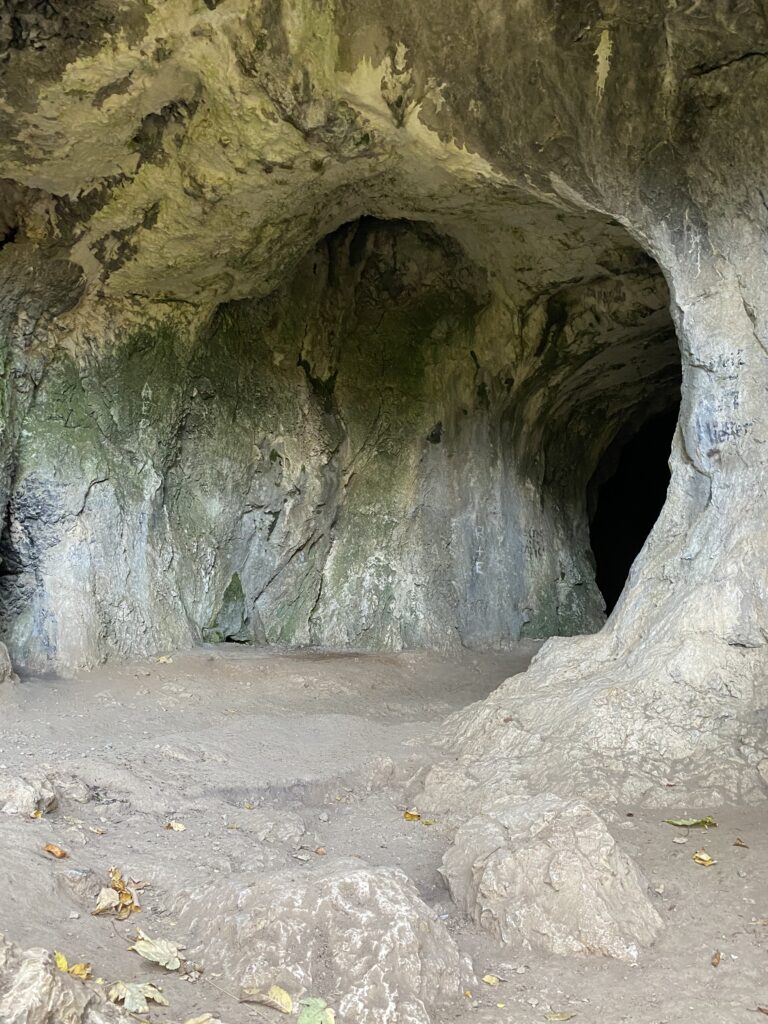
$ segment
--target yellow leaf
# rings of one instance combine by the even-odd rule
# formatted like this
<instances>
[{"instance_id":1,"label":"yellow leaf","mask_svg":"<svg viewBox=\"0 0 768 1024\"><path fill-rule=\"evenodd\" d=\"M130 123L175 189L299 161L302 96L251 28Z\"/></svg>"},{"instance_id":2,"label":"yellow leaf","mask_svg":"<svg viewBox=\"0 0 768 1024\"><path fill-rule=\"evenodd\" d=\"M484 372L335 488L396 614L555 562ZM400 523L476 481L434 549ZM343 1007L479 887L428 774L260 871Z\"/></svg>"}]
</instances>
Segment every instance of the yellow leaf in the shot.
<instances>
[{"instance_id":1,"label":"yellow leaf","mask_svg":"<svg viewBox=\"0 0 768 1024\"><path fill-rule=\"evenodd\" d=\"M173 658L169 656L163 655L157 658L157 662L161 664L173 664Z\"/></svg>"},{"instance_id":2,"label":"yellow leaf","mask_svg":"<svg viewBox=\"0 0 768 1024\"><path fill-rule=\"evenodd\" d=\"M488 985L494 987L498 986L500 982L500 978L492 974L486 974L482 979L483 982Z\"/></svg>"},{"instance_id":3,"label":"yellow leaf","mask_svg":"<svg viewBox=\"0 0 768 1024\"><path fill-rule=\"evenodd\" d=\"M695 852L692 856L694 862L699 865L707 867L714 865L717 862L704 850L702 849Z\"/></svg>"},{"instance_id":4,"label":"yellow leaf","mask_svg":"<svg viewBox=\"0 0 768 1024\"><path fill-rule=\"evenodd\" d=\"M431 826L435 824L435 821L431 819L422 819L421 821L422 825L427 826Z\"/></svg>"},{"instance_id":5,"label":"yellow leaf","mask_svg":"<svg viewBox=\"0 0 768 1024\"><path fill-rule=\"evenodd\" d=\"M177 832L181 832L186 830L186 826L182 823L174 820L172 820L165 824L165 829Z\"/></svg>"},{"instance_id":6,"label":"yellow leaf","mask_svg":"<svg viewBox=\"0 0 768 1024\"><path fill-rule=\"evenodd\" d=\"M293 1000L290 994L278 985L272 985L267 991L255 990L246 990L242 992L240 997L242 1001L255 1002L287 1014L293 1013Z\"/></svg>"},{"instance_id":7,"label":"yellow leaf","mask_svg":"<svg viewBox=\"0 0 768 1024\"><path fill-rule=\"evenodd\" d=\"M112 867L110 870L110 884L115 891L120 892L125 890L125 883L123 879L121 871L117 867Z\"/></svg>"},{"instance_id":8,"label":"yellow leaf","mask_svg":"<svg viewBox=\"0 0 768 1024\"><path fill-rule=\"evenodd\" d=\"M89 979L91 976L91 965L88 963L78 963L70 966L68 973L72 976L84 981Z\"/></svg>"},{"instance_id":9,"label":"yellow leaf","mask_svg":"<svg viewBox=\"0 0 768 1024\"><path fill-rule=\"evenodd\" d=\"M43 817L43 812L39 809L37 809L30 814L31 818L35 819L39 819Z\"/></svg>"},{"instance_id":10,"label":"yellow leaf","mask_svg":"<svg viewBox=\"0 0 768 1024\"><path fill-rule=\"evenodd\" d=\"M553 1012L546 1013L545 1020L552 1022L561 1022L568 1021L574 1018L576 1014L572 1012Z\"/></svg>"},{"instance_id":11,"label":"yellow leaf","mask_svg":"<svg viewBox=\"0 0 768 1024\"><path fill-rule=\"evenodd\" d=\"M463 992L464 997L468 998L472 998L472 992L469 990L465 989Z\"/></svg>"},{"instance_id":12,"label":"yellow leaf","mask_svg":"<svg viewBox=\"0 0 768 1024\"><path fill-rule=\"evenodd\" d=\"M496 1004L497 1009L498 1008L505 1008L506 1004L502 1002L500 1002Z\"/></svg>"},{"instance_id":13,"label":"yellow leaf","mask_svg":"<svg viewBox=\"0 0 768 1024\"><path fill-rule=\"evenodd\" d=\"M403 818L408 821L416 821L420 820L421 816L418 812L407 810L403 813Z\"/></svg>"},{"instance_id":14,"label":"yellow leaf","mask_svg":"<svg viewBox=\"0 0 768 1024\"><path fill-rule=\"evenodd\" d=\"M68 962L66 957L61 953L57 951L54 951L54 957L57 969L65 973L68 971Z\"/></svg>"}]
</instances>

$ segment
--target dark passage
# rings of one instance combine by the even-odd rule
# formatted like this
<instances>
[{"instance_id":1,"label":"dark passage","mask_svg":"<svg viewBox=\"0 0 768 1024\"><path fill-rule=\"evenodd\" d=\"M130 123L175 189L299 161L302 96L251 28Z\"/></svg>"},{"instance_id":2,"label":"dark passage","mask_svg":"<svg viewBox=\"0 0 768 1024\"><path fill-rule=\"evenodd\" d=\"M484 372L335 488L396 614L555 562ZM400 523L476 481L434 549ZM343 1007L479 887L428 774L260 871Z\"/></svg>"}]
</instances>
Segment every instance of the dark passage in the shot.
<instances>
[{"instance_id":1,"label":"dark passage","mask_svg":"<svg viewBox=\"0 0 768 1024\"><path fill-rule=\"evenodd\" d=\"M632 564L643 545L663 506L670 477L668 463L678 412L677 406L652 417L637 431L629 437L619 437L607 451L589 485L590 531L591 546L596 560L596 580L610 613L619 598Z\"/></svg>"}]
</instances>

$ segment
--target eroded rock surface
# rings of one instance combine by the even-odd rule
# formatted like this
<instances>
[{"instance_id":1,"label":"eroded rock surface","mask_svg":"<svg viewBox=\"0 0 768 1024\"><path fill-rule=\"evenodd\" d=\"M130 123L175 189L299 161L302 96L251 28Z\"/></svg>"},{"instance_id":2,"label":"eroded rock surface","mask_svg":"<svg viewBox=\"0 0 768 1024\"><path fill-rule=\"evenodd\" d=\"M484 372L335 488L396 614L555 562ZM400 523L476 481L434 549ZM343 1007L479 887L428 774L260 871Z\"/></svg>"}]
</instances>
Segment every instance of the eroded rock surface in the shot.
<instances>
[{"instance_id":1,"label":"eroded rock surface","mask_svg":"<svg viewBox=\"0 0 768 1024\"><path fill-rule=\"evenodd\" d=\"M0 695L7 692L10 684L18 682L18 677L14 671L8 651L7 647L4 643L0 643Z\"/></svg>"},{"instance_id":2,"label":"eroded rock surface","mask_svg":"<svg viewBox=\"0 0 768 1024\"><path fill-rule=\"evenodd\" d=\"M635 961L641 947L651 944L662 928L662 921L648 897L648 884L630 858L618 846L601 819L586 804L565 801L550 795L540 795L531 800L473 817L460 828L443 859L442 871L454 900L464 912L506 945L539 948L559 955L594 953Z\"/></svg>"},{"instance_id":3,"label":"eroded rock surface","mask_svg":"<svg viewBox=\"0 0 768 1024\"><path fill-rule=\"evenodd\" d=\"M189 954L204 961L207 970L223 971L245 998L254 1001L275 983L294 996L321 994L336 1007L339 1024L428 1024L439 1020L439 1010L459 1000L467 969L447 929L421 900L409 879L397 869L367 867L358 861L341 861L309 872L289 871L258 877L241 875L208 883L179 896L175 909L181 926L204 941Z\"/></svg>"},{"instance_id":4,"label":"eroded rock surface","mask_svg":"<svg viewBox=\"0 0 768 1024\"><path fill-rule=\"evenodd\" d=\"M596 3L413 0L96 2L87 16L17 0L0 18L0 494L5 512L0 547L0 624L15 664L40 670L89 665L114 655L152 654L205 639L378 648L504 646L519 637L586 633L604 622L590 555L586 491L592 474L618 435L681 400L666 503L607 625L596 635L550 642L529 671L447 724L444 739L455 762L424 782L431 801L450 810L497 779L510 797L545 791L601 801L756 801L767 796L768 564L763 516L768 492L768 292L765 119L768 25L759 3L630 0Z\"/></svg>"},{"instance_id":5,"label":"eroded rock surface","mask_svg":"<svg viewBox=\"0 0 768 1024\"><path fill-rule=\"evenodd\" d=\"M32 817L36 814L42 814L55 808L58 802L58 793L53 781L44 771L30 771L22 776L18 776L7 773L0 774L0 811L6 814L20 815L26 817Z\"/></svg>"},{"instance_id":6,"label":"eroded rock surface","mask_svg":"<svg viewBox=\"0 0 768 1024\"><path fill-rule=\"evenodd\" d=\"M128 1024L134 1017L107 1001L103 991L94 985L69 976L57 969L52 952L41 949L20 950L0 934L0 1019L6 1024Z\"/></svg>"}]
</instances>

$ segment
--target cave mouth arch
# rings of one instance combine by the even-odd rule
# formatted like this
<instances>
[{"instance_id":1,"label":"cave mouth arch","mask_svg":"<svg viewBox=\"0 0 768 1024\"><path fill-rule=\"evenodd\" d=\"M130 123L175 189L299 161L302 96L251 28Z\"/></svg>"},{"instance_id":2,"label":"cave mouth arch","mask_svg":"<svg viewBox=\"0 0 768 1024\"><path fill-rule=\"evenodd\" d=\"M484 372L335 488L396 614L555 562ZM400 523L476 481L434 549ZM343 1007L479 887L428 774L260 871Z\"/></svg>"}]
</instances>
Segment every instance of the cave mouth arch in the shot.
<instances>
[{"instance_id":1,"label":"cave mouth arch","mask_svg":"<svg viewBox=\"0 0 768 1024\"><path fill-rule=\"evenodd\" d=\"M587 496L590 527L590 543L595 562L595 582L605 601L607 614L611 614L622 593L632 565L645 543L664 505L670 480L669 458L679 413L679 401L670 404L666 409L652 414L638 426L622 431L605 452L588 486Z\"/></svg>"}]
</instances>

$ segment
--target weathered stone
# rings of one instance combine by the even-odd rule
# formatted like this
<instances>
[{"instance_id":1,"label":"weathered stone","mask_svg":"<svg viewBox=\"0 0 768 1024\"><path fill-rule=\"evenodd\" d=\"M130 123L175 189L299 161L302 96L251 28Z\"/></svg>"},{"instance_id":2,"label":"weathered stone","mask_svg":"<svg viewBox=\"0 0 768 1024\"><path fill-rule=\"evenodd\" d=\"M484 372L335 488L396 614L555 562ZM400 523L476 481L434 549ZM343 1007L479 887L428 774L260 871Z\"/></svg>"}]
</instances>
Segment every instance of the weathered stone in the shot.
<instances>
[{"instance_id":1,"label":"weathered stone","mask_svg":"<svg viewBox=\"0 0 768 1024\"><path fill-rule=\"evenodd\" d=\"M640 948L653 942L663 925L649 898L647 883L629 857L617 845L601 819L586 805L542 794L527 801L472 818L459 829L443 860L442 871L452 896L462 910L503 943L541 949L557 954L596 953L635 961Z\"/></svg>"},{"instance_id":2,"label":"weathered stone","mask_svg":"<svg viewBox=\"0 0 768 1024\"><path fill-rule=\"evenodd\" d=\"M455 944L442 922L419 898L413 885L401 871L385 868L371 869L355 861L342 861L314 870L289 871L260 877L237 877L206 883L179 896L175 906L180 928L205 939L188 954L203 961L206 969L221 972L230 986L251 998L277 983L294 997L321 992L337 1013L339 1024L428 1024L439 1019L440 1010L460 1000L466 970Z\"/></svg>"},{"instance_id":3,"label":"weathered stone","mask_svg":"<svg viewBox=\"0 0 768 1024\"><path fill-rule=\"evenodd\" d=\"M0 811L7 814L15 814L31 818L38 812L42 814L54 809L58 801L58 794L53 781L46 773L33 771L20 776L6 774L0 775Z\"/></svg>"},{"instance_id":4,"label":"weathered stone","mask_svg":"<svg viewBox=\"0 0 768 1024\"><path fill-rule=\"evenodd\" d=\"M135 1018L107 1001L102 989L90 983L71 977L57 969L52 952L41 949L20 950L0 935L0 1019L6 1024L127 1024Z\"/></svg>"},{"instance_id":5,"label":"weathered stone","mask_svg":"<svg viewBox=\"0 0 768 1024\"><path fill-rule=\"evenodd\" d=\"M4 643L0 643L0 687L6 684L15 683L19 681L18 676L14 673L13 668L7 647Z\"/></svg>"}]
</instances>

